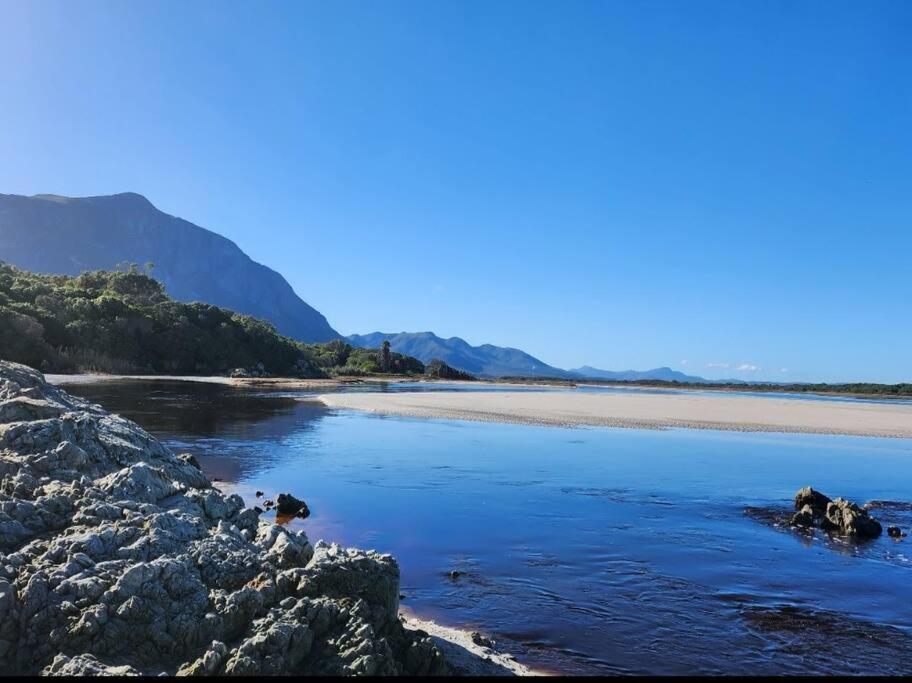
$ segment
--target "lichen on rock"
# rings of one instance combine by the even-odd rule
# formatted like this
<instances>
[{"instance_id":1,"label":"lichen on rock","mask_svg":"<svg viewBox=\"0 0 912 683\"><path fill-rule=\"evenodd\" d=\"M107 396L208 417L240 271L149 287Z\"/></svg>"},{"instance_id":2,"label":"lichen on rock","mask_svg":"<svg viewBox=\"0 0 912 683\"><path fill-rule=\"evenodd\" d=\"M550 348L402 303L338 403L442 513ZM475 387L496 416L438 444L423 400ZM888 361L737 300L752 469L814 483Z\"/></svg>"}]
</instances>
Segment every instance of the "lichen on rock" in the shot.
<instances>
[{"instance_id":1,"label":"lichen on rock","mask_svg":"<svg viewBox=\"0 0 912 683\"><path fill-rule=\"evenodd\" d=\"M305 535L264 521L236 495L226 495L212 487L192 456L177 456L137 425L47 383L40 373L21 365L0 361L0 672L9 674L92 675L160 674L203 675L232 674L445 674L450 669L430 639L404 629L398 616L399 568L392 556L318 543L313 547Z\"/></svg>"}]
</instances>

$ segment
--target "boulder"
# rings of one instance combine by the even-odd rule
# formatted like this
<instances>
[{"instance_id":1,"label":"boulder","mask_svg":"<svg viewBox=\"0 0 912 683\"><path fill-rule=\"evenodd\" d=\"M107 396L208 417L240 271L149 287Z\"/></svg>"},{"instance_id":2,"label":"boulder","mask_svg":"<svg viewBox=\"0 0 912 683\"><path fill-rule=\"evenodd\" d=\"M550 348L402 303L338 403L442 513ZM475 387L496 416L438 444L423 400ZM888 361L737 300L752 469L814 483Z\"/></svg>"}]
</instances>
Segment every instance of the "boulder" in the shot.
<instances>
[{"instance_id":1,"label":"boulder","mask_svg":"<svg viewBox=\"0 0 912 683\"><path fill-rule=\"evenodd\" d=\"M832 499L808 486L801 489L795 494L794 509L799 511L805 506L809 506L815 516L822 516L826 514L827 507Z\"/></svg>"},{"instance_id":2,"label":"boulder","mask_svg":"<svg viewBox=\"0 0 912 683\"><path fill-rule=\"evenodd\" d=\"M276 510L279 515L293 516L301 518L306 518L311 514L305 502L288 493L281 493L276 498L275 504Z\"/></svg>"},{"instance_id":3,"label":"boulder","mask_svg":"<svg viewBox=\"0 0 912 683\"><path fill-rule=\"evenodd\" d=\"M810 487L804 487L797 492L795 498L795 512L790 518L790 525L801 528L819 528L829 532L862 540L876 537L881 534L882 528L879 522L869 516L868 511L843 498L831 499Z\"/></svg>"}]
</instances>

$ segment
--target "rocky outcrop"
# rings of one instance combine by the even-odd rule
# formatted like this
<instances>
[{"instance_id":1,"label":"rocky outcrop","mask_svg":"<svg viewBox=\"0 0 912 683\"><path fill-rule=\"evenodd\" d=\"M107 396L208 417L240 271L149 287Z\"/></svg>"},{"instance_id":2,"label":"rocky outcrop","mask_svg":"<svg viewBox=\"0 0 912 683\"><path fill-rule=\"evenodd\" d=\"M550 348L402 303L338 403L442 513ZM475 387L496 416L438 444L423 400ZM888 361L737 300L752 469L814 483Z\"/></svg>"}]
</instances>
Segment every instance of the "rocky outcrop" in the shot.
<instances>
[{"instance_id":1,"label":"rocky outcrop","mask_svg":"<svg viewBox=\"0 0 912 683\"><path fill-rule=\"evenodd\" d=\"M191 456L177 456L133 423L47 384L37 371L0 360L0 669L3 673L120 675L131 674L442 674L449 669L430 639L405 630L399 620L399 569L393 557L321 543L311 545L305 535L264 521L238 497L214 489Z\"/></svg>"},{"instance_id":2,"label":"rocky outcrop","mask_svg":"<svg viewBox=\"0 0 912 683\"><path fill-rule=\"evenodd\" d=\"M881 524L869 515L866 509L842 498L833 500L809 487L805 487L797 492L795 499L795 512L790 519L790 525L805 528L817 527L829 532L852 537L860 540L874 538L880 535L882 531Z\"/></svg>"}]
</instances>

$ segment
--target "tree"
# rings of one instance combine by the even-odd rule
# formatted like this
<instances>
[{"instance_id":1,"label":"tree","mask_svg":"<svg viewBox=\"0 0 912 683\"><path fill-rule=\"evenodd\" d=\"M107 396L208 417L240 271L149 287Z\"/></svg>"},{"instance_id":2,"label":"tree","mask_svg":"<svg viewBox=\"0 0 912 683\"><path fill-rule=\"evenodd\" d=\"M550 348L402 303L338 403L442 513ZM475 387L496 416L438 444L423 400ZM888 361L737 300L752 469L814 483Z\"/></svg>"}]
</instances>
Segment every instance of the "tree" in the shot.
<instances>
[{"instance_id":1,"label":"tree","mask_svg":"<svg viewBox=\"0 0 912 683\"><path fill-rule=\"evenodd\" d=\"M390 372L390 343L388 340L384 340L381 347L380 360L380 371L386 373Z\"/></svg>"}]
</instances>

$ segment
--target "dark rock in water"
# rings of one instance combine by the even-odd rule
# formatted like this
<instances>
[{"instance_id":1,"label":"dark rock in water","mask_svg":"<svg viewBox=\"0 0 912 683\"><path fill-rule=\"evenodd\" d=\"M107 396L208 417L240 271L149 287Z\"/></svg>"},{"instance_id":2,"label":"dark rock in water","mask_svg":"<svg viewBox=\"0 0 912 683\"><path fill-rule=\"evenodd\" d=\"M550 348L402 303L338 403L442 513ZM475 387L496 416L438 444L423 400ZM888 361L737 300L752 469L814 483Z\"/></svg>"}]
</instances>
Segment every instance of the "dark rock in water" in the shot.
<instances>
[{"instance_id":1,"label":"dark rock in water","mask_svg":"<svg viewBox=\"0 0 912 683\"><path fill-rule=\"evenodd\" d=\"M879 522L870 516L866 510L847 500L840 498L833 500L808 486L796 492L795 501L796 511L789 520L791 526L807 529L815 527L830 532L860 540L874 538L881 534L882 528Z\"/></svg>"},{"instance_id":2,"label":"dark rock in water","mask_svg":"<svg viewBox=\"0 0 912 683\"><path fill-rule=\"evenodd\" d=\"M259 515L259 514L263 514L264 510L258 506L256 506L252 509Z\"/></svg>"},{"instance_id":3,"label":"dark rock in water","mask_svg":"<svg viewBox=\"0 0 912 683\"><path fill-rule=\"evenodd\" d=\"M790 518L790 525L805 528L813 527L820 517L816 515L810 505L805 504L803 507Z\"/></svg>"},{"instance_id":4,"label":"dark rock in water","mask_svg":"<svg viewBox=\"0 0 912 683\"><path fill-rule=\"evenodd\" d=\"M493 648L495 644L493 640L476 631L470 634L471 639L473 643L480 646L489 648Z\"/></svg>"},{"instance_id":5,"label":"dark rock in water","mask_svg":"<svg viewBox=\"0 0 912 683\"><path fill-rule=\"evenodd\" d=\"M274 502L270 499L268 499L264 501L263 505L266 509L270 509L274 506Z\"/></svg>"},{"instance_id":6,"label":"dark rock in water","mask_svg":"<svg viewBox=\"0 0 912 683\"><path fill-rule=\"evenodd\" d=\"M265 494L261 491L256 491L255 493L255 497L259 498L263 496Z\"/></svg>"},{"instance_id":7,"label":"dark rock in water","mask_svg":"<svg viewBox=\"0 0 912 683\"><path fill-rule=\"evenodd\" d=\"M888 535L892 538L901 538L906 536L906 533L902 532L900 528L896 526L890 526L887 530Z\"/></svg>"},{"instance_id":8,"label":"dark rock in water","mask_svg":"<svg viewBox=\"0 0 912 683\"><path fill-rule=\"evenodd\" d=\"M455 579L459 578L462 574L463 573L456 570L451 570L448 575L451 579Z\"/></svg>"},{"instance_id":9,"label":"dark rock in water","mask_svg":"<svg viewBox=\"0 0 912 683\"><path fill-rule=\"evenodd\" d=\"M826 514L827 507L832 499L808 486L801 489L796 493L795 500L795 510L800 511L808 505L815 516L822 516Z\"/></svg>"},{"instance_id":10,"label":"dark rock in water","mask_svg":"<svg viewBox=\"0 0 912 683\"><path fill-rule=\"evenodd\" d=\"M832 530L842 535L852 536L859 539L875 538L882 533L882 525L869 515L866 510L849 501L839 498L829 503L827 507L826 518L832 525Z\"/></svg>"},{"instance_id":11,"label":"dark rock in water","mask_svg":"<svg viewBox=\"0 0 912 683\"><path fill-rule=\"evenodd\" d=\"M277 496L276 501L276 509L278 514L298 517L304 519L310 515L310 511L305 502L297 498L290 494L282 493Z\"/></svg>"}]
</instances>

